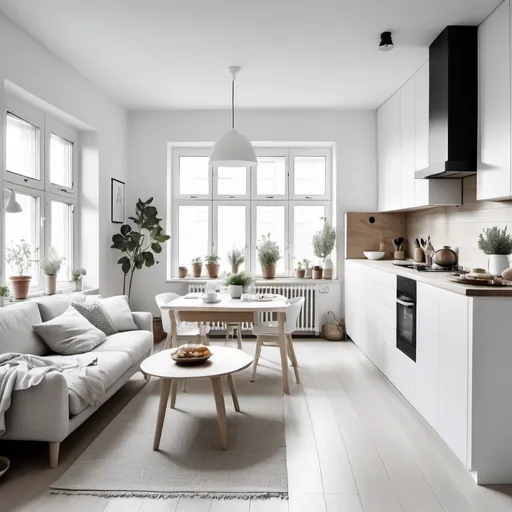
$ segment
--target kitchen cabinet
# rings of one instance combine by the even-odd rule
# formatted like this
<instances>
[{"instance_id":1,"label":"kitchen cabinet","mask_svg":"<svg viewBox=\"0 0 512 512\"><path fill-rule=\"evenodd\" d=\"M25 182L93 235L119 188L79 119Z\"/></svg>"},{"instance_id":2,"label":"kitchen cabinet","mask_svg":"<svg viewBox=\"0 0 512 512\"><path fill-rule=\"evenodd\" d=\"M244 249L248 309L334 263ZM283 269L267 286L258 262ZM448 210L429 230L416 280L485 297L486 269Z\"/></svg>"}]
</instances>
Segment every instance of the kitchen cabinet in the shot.
<instances>
[{"instance_id":1,"label":"kitchen cabinet","mask_svg":"<svg viewBox=\"0 0 512 512\"><path fill-rule=\"evenodd\" d=\"M512 196L511 139L511 57L510 37L511 33L511 16L510 1L506 0L480 26L478 31L479 43L479 107L480 129L480 158L477 176L477 199L482 200L500 199Z\"/></svg>"},{"instance_id":2,"label":"kitchen cabinet","mask_svg":"<svg viewBox=\"0 0 512 512\"><path fill-rule=\"evenodd\" d=\"M416 81L414 76L400 89L400 111L401 115L400 132L401 139L400 152L401 174L400 178L401 184L401 195L398 206L400 208L409 208L415 206L415 179L414 175L415 169L415 97L416 91L415 89Z\"/></svg>"}]
</instances>

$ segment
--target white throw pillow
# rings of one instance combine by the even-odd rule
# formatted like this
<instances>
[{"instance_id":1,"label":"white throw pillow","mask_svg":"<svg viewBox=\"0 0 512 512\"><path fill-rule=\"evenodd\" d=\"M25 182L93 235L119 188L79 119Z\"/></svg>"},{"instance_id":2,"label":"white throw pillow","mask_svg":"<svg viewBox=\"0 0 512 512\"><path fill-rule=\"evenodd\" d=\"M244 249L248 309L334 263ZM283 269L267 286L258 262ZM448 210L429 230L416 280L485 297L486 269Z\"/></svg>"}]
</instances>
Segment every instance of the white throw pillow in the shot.
<instances>
[{"instance_id":1,"label":"white throw pillow","mask_svg":"<svg viewBox=\"0 0 512 512\"><path fill-rule=\"evenodd\" d=\"M97 301L103 308L115 329L120 332L126 331L137 330L138 328L133 319L132 313L128 301L128 297L124 295L125 296L115 296L106 298L102 298Z\"/></svg>"},{"instance_id":2,"label":"white throw pillow","mask_svg":"<svg viewBox=\"0 0 512 512\"><path fill-rule=\"evenodd\" d=\"M71 305L62 315L58 316L47 322L32 326L36 332L48 346L52 350L57 353L65 355L70 355L88 352L106 340L106 335L101 331L95 327L74 308Z\"/></svg>"}]
</instances>

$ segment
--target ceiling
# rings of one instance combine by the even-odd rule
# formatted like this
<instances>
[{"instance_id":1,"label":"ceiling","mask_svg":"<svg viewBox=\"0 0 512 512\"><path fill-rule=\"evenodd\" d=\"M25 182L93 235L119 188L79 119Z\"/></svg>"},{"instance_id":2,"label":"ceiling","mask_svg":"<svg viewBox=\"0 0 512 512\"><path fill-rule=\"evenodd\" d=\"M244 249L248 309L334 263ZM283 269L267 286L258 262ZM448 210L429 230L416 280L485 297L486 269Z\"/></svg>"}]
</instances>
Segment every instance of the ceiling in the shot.
<instances>
[{"instance_id":1,"label":"ceiling","mask_svg":"<svg viewBox=\"0 0 512 512\"><path fill-rule=\"evenodd\" d=\"M0 0L0 9L15 23L130 109L187 109L228 107L230 103L229 65L240 65L242 69L237 80L237 106L251 108L376 108L403 84L428 58L428 46L447 24L480 24L502 0L251 0ZM396 47L391 53L377 50L380 32L391 29Z\"/></svg>"}]
</instances>

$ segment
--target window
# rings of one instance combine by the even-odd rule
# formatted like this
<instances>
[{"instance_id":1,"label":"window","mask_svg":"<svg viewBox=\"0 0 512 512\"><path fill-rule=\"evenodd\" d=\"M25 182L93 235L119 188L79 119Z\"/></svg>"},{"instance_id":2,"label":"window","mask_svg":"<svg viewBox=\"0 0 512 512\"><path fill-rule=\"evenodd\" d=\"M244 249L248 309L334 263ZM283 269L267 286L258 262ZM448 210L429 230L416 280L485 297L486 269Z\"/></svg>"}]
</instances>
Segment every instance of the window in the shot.
<instances>
[{"instance_id":1,"label":"window","mask_svg":"<svg viewBox=\"0 0 512 512\"><path fill-rule=\"evenodd\" d=\"M241 268L261 277L261 268L258 261L257 245L260 238L268 233L279 245L282 257L278 262L276 270L278 276L291 276L297 263L305 258L314 261L312 235L322 227L322 217L332 218L331 186L332 174L332 148L285 147L257 148L258 165L252 168L211 168L208 164L209 148L171 148L170 158L170 187L171 249L168 260L171 277L177 275L178 266L190 267L192 258L214 254L220 257L221 275L231 270L227 255L233 247L245 251L245 262Z\"/></svg>"},{"instance_id":2,"label":"window","mask_svg":"<svg viewBox=\"0 0 512 512\"><path fill-rule=\"evenodd\" d=\"M76 201L76 191L75 187L77 167L76 133L71 127L64 125L49 117L42 112L11 97L6 97L5 143L6 167L4 174L4 187L15 191L23 212L14 214L5 213L4 247L7 248L25 239L31 247L33 256L31 289L42 288L42 275L40 264L51 247L65 260L57 280L65 283L70 280L74 257L74 212ZM8 277L16 272L5 263L5 275Z\"/></svg>"}]
</instances>

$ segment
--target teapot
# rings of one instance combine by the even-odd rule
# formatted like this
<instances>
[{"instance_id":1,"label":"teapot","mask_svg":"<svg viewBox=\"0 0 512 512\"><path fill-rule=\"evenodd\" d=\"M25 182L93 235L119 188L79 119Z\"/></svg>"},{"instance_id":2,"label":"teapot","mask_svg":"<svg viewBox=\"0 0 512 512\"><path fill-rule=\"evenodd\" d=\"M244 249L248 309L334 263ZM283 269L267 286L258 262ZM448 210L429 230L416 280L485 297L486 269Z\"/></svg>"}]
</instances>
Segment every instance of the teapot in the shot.
<instances>
[{"instance_id":1,"label":"teapot","mask_svg":"<svg viewBox=\"0 0 512 512\"><path fill-rule=\"evenodd\" d=\"M458 265L458 256L456 252L449 246L443 246L443 248L439 249L434 253L433 258L433 263L439 266L444 267L450 267Z\"/></svg>"}]
</instances>

